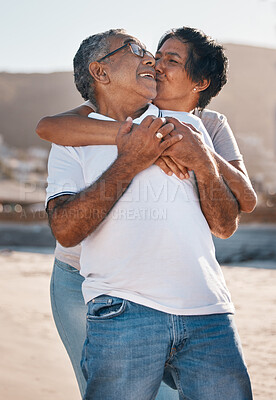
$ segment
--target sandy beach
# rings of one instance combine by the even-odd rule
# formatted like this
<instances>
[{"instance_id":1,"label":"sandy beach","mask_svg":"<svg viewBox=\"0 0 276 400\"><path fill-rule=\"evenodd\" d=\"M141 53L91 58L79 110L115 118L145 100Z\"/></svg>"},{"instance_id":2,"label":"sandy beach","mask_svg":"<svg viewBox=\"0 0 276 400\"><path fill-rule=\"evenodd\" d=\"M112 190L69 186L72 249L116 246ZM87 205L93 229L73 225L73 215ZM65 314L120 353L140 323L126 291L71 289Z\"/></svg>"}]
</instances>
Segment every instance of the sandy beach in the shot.
<instances>
[{"instance_id":1,"label":"sandy beach","mask_svg":"<svg viewBox=\"0 0 276 400\"><path fill-rule=\"evenodd\" d=\"M47 400L51 399L60 400L79 400L80 397L70 362L58 336L51 316L49 294L49 283L53 259L53 255L16 252L0 252L1 271L0 290L1 296L0 319L1 328L0 333L0 345L1 349L0 366L0 398L7 400ZM236 308L236 320L242 341L254 392L254 400L271 400L276 398L276 314L275 310L276 296L276 262L249 261L241 266L222 267L229 288Z\"/></svg>"}]
</instances>

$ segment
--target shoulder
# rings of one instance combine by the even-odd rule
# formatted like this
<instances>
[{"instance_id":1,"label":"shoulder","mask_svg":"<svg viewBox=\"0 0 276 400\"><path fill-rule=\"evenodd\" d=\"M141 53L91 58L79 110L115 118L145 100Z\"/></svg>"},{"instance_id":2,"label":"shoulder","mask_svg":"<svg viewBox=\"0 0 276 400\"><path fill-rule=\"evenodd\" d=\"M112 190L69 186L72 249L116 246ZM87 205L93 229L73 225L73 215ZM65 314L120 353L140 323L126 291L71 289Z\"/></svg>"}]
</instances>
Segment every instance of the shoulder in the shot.
<instances>
[{"instance_id":1,"label":"shoulder","mask_svg":"<svg viewBox=\"0 0 276 400\"><path fill-rule=\"evenodd\" d=\"M205 110L200 111L197 109L195 109L195 115L202 119L203 123L214 124L220 123L221 124L225 123L227 120L226 116L216 111L208 109L203 109Z\"/></svg>"},{"instance_id":2,"label":"shoulder","mask_svg":"<svg viewBox=\"0 0 276 400\"><path fill-rule=\"evenodd\" d=\"M236 141L233 133L227 121L227 118L222 114L218 112L208 109L204 109L205 110L201 111L196 110L196 114L200 117L209 134L211 138L216 152L220 155L227 161L242 160L242 155L241 155Z\"/></svg>"},{"instance_id":3,"label":"shoulder","mask_svg":"<svg viewBox=\"0 0 276 400\"><path fill-rule=\"evenodd\" d=\"M216 135L217 135L226 129L227 129L228 131L229 127L226 116L216 111L207 109L200 111L197 108L195 111L195 115L199 117L202 121L204 125L212 139L213 140Z\"/></svg>"}]
</instances>

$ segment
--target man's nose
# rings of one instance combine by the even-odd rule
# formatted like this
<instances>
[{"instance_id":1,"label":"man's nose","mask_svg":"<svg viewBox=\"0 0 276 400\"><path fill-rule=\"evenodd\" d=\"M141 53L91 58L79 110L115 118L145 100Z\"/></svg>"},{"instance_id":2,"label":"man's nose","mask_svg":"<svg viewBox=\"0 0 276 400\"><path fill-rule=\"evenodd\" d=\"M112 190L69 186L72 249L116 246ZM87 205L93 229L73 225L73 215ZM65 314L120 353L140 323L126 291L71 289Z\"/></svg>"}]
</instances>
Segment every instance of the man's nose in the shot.
<instances>
[{"instance_id":1,"label":"man's nose","mask_svg":"<svg viewBox=\"0 0 276 400\"><path fill-rule=\"evenodd\" d=\"M147 53L145 53L143 59L143 64L153 66L154 68L155 64L155 58L151 55Z\"/></svg>"}]
</instances>

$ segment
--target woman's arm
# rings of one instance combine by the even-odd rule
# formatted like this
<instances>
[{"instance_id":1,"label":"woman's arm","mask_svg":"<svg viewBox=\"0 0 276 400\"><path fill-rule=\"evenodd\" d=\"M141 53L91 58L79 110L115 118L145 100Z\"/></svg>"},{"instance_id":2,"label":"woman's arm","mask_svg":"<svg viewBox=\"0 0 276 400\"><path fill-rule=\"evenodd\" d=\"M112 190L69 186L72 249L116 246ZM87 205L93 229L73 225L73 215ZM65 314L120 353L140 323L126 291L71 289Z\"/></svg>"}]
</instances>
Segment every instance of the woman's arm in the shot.
<instances>
[{"instance_id":1,"label":"woman's arm","mask_svg":"<svg viewBox=\"0 0 276 400\"><path fill-rule=\"evenodd\" d=\"M225 182L237 200L239 204L240 210L246 213L251 213L255 209L257 202L257 197L255 192L252 186L245 167L243 161L234 160L228 162L223 159L218 153L212 152L219 169L219 171Z\"/></svg>"},{"instance_id":2,"label":"woman's arm","mask_svg":"<svg viewBox=\"0 0 276 400\"><path fill-rule=\"evenodd\" d=\"M239 204L240 210L244 212L249 213L253 211L257 202L257 197L249 179L246 168L243 161L235 138L225 116L212 110L204 110L201 112L196 112L196 115L200 117L208 132L212 140L215 150L213 153L214 158L218 166L221 175L225 182L236 198Z\"/></svg>"},{"instance_id":3,"label":"woman's arm","mask_svg":"<svg viewBox=\"0 0 276 400\"><path fill-rule=\"evenodd\" d=\"M115 121L103 121L86 117L94 110L85 104L63 113L42 118L39 122L36 129L37 134L43 139L60 145L69 146L104 145L115 145L115 139L118 131L122 123ZM252 212L255 208L257 199L256 194L251 184L243 162L235 160L228 162L218 153L225 148L225 142L227 142L227 152L231 147L238 148L228 123L222 126L219 120L219 124L209 126L205 125L209 134L211 129L214 131L210 135L213 141L219 143L215 147L217 152L213 153L221 174L229 188L237 199L241 211L248 213ZM167 157L157 159L156 163L163 171L169 175L175 174L181 179L187 177L187 170ZM205 119L202 115L202 121L205 124Z\"/></svg>"},{"instance_id":4,"label":"woman's arm","mask_svg":"<svg viewBox=\"0 0 276 400\"><path fill-rule=\"evenodd\" d=\"M46 116L40 120L36 128L36 132L40 137L42 139L59 145L68 146L104 145L115 145L115 138L122 123L115 121L105 121L88 118L86 117L94 110L86 105L81 105L81 106L63 113L52 116Z\"/></svg>"},{"instance_id":5,"label":"woman's arm","mask_svg":"<svg viewBox=\"0 0 276 400\"><path fill-rule=\"evenodd\" d=\"M46 116L40 120L36 128L36 132L41 139L60 145L67 146L107 145L115 145L115 142L117 134L122 122L97 120L92 118L88 118L89 114L94 111L92 108L87 105L82 105L74 109L52 116ZM170 175L175 174L181 179L188 178L189 176L185 167L178 165L168 157L161 157L155 162L166 174ZM133 129L139 125L133 124Z\"/></svg>"}]
</instances>

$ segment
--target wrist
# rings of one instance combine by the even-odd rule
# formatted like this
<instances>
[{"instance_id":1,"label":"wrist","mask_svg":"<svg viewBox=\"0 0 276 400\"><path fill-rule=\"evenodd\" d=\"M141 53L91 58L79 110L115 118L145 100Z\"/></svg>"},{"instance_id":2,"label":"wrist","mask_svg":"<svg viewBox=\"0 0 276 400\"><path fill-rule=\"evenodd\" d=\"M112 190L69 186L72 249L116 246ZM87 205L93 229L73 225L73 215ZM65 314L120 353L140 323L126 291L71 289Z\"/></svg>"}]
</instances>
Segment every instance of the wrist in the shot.
<instances>
[{"instance_id":1,"label":"wrist","mask_svg":"<svg viewBox=\"0 0 276 400\"><path fill-rule=\"evenodd\" d=\"M197 176L206 177L214 176L215 177L219 177L220 175L218 166L214 158L210 152L206 149L206 151L200 155L201 156L197 158L197 162L196 163L193 167L193 169Z\"/></svg>"},{"instance_id":2,"label":"wrist","mask_svg":"<svg viewBox=\"0 0 276 400\"><path fill-rule=\"evenodd\" d=\"M114 163L113 166L120 171L120 174L124 175L124 179L129 179L130 181L142 170L137 168L137 164L134 163L133 158L129 157L131 156L127 154L118 154L117 158Z\"/></svg>"}]
</instances>

